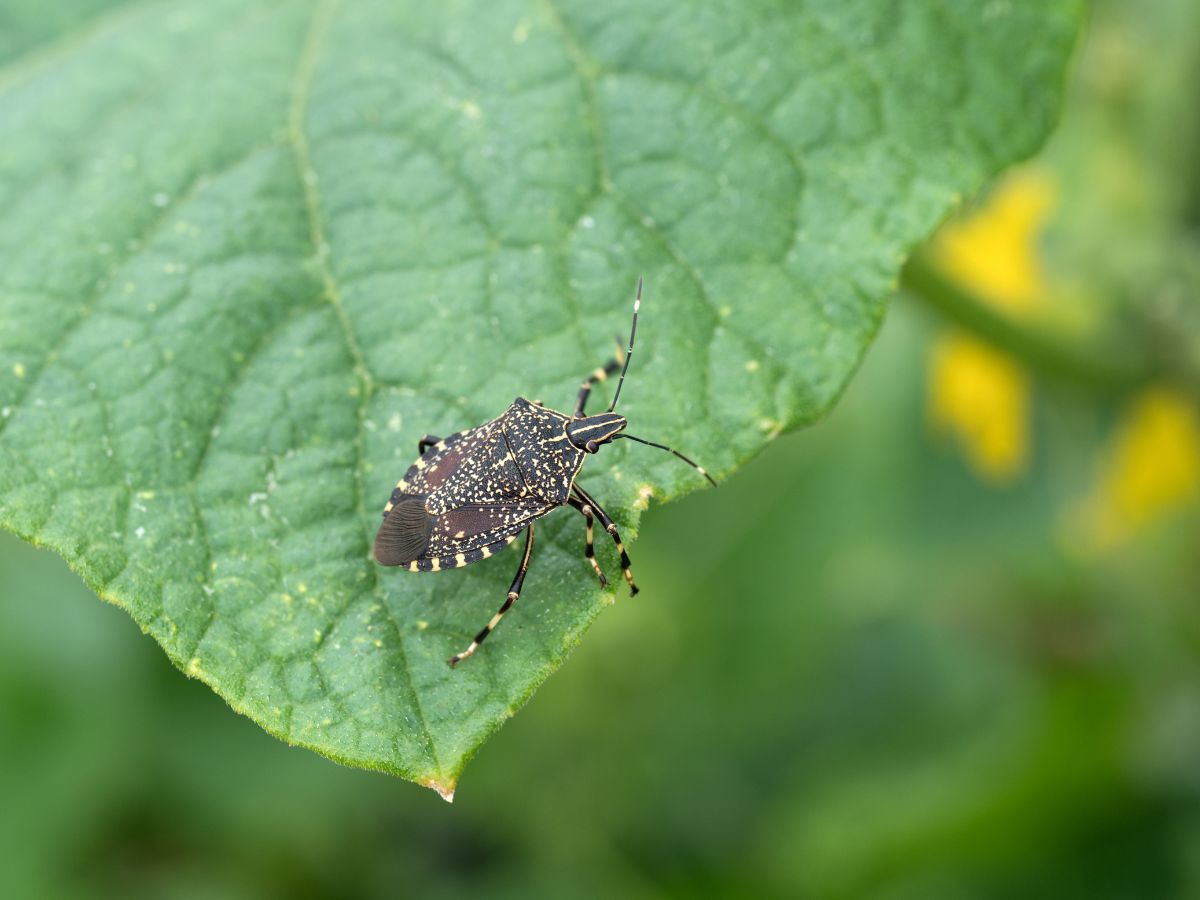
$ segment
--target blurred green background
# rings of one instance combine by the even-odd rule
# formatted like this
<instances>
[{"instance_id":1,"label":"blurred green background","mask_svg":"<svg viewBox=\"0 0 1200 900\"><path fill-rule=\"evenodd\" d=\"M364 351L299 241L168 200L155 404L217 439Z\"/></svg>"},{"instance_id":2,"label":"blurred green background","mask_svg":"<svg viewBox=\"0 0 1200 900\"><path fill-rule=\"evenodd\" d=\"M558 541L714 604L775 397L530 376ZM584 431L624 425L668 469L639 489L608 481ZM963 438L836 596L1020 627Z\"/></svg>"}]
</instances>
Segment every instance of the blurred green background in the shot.
<instances>
[{"instance_id":1,"label":"blurred green background","mask_svg":"<svg viewBox=\"0 0 1200 900\"><path fill-rule=\"evenodd\" d=\"M175 670L120 610L103 605L54 557L0 534L0 860L6 897L650 897L1200 897L1200 136L1200 10L1193 0L1098 3L1078 57L1062 129L1039 159L1008 176L932 243L924 257L962 295L950 307L901 293L860 374L829 422L782 438L723 487L649 513L633 553L644 593L607 611L566 666L470 765L453 806L397 778L347 769L275 741Z\"/></svg>"}]
</instances>

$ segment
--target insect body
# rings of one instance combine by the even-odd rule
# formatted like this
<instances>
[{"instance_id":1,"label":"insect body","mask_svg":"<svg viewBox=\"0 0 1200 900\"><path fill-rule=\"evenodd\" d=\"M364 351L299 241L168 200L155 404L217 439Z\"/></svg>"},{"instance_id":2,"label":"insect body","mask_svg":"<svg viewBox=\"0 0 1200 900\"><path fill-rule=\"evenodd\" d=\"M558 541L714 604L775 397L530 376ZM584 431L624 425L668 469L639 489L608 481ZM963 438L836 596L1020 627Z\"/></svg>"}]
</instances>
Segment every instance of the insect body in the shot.
<instances>
[{"instance_id":1,"label":"insect body","mask_svg":"<svg viewBox=\"0 0 1200 900\"><path fill-rule=\"evenodd\" d=\"M615 543L631 594L637 593L627 554L612 518L574 481L586 457L614 439L626 438L671 452L712 480L703 469L674 449L625 434L627 419L614 412L633 350L642 285L639 279L627 354L594 371L582 384L572 417L518 397L501 416L485 424L441 439L426 435L418 443L419 456L393 491L374 543L374 557L379 564L423 572L462 567L486 559L516 540L522 530L527 534L522 558L504 604L464 651L448 660L452 666L472 655L518 598L532 553L535 520L567 504L582 514L586 523L585 554L603 587L607 581L594 556L593 519L597 519ZM621 374L611 407L604 412L587 417L584 410L593 385L620 369Z\"/></svg>"}]
</instances>

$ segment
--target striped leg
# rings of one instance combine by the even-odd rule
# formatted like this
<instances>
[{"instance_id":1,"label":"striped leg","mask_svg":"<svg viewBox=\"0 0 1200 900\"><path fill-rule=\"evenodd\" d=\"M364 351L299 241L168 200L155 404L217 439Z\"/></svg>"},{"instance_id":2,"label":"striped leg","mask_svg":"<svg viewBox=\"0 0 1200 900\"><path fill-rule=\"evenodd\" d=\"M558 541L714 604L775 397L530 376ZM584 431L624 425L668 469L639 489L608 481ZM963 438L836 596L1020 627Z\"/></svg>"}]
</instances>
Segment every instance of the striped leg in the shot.
<instances>
[{"instance_id":1,"label":"striped leg","mask_svg":"<svg viewBox=\"0 0 1200 900\"><path fill-rule=\"evenodd\" d=\"M590 507L605 529L613 539L620 556L622 572L630 588L630 596L637 595L638 589L634 581L631 570L631 564L615 524L599 504L576 483L573 489L581 502Z\"/></svg>"},{"instance_id":2,"label":"striped leg","mask_svg":"<svg viewBox=\"0 0 1200 900\"><path fill-rule=\"evenodd\" d=\"M591 507L576 497L570 496L567 503L582 513L586 521L585 556L597 575L601 587L606 587L607 579L595 558L593 534L593 512Z\"/></svg>"},{"instance_id":3,"label":"striped leg","mask_svg":"<svg viewBox=\"0 0 1200 900\"><path fill-rule=\"evenodd\" d=\"M423 455L427 449L441 441L441 438L428 434L419 439L418 448L419 455Z\"/></svg>"},{"instance_id":4,"label":"striped leg","mask_svg":"<svg viewBox=\"0 0 1200 900\"><path fill-rule=\"evenodd\" d=\"M472 642L463 652L451 657L448 661L451 667L455 667L458 663L472 655L496 626L519 597L525 576L528 570L533 543L534 533L534 526L532 522L528 527L525 548L519 567L513 580L505 601L487 625L477 634Z\"/></svg>"},{"instance_id":5,"label":"striped leg","mask_svg":"<svg viewBox=\"0 0 1200 900\"><path fill-rule=\"evenodd\" d=\"M618 357L611 360L603 366L596 369L582 382L574 413L574 418L580 418L584 416L584 410L594 383L606 380L608 376L618 371L622 363L623 355L618 344Z\"/></svg>"}]
</instances>

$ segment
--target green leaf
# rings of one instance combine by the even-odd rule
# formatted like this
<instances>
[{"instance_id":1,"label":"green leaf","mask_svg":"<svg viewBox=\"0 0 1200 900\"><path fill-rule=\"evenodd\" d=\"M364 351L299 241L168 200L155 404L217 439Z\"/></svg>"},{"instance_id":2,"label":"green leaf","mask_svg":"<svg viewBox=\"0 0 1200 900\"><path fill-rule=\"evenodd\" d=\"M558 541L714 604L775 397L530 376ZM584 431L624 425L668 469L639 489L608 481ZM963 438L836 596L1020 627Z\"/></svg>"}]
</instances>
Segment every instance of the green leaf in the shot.
<instances>
[{"instance_id":1,"label":"green leaf","mask_svg":"<svg viewBox=\"0 0 1200 900\"><path fill-rule=\"evenodd\" d=\"M582 521L569 509L543 519L522 600L479 654L453 672L446 664L503 601L517 553L459 571L421 576L378 568L367 555L381 508L425 433L448 434L497 416L519 394L569 411L581 377L612 354L613 335L626 329L636 276L647 279L639 349L621 403L635 433L669 443L726 475L778 433L813 421L830 408L874 335L906 252L993 172L1035 150L1053 124L1079 2L721 4L544 2L263 3L197 2L133 4L0 68L0 522L21 536L59 551L102 597L124 607L175 663L273 734L346 763L394 772L450 795L467 758L552 673L613 593L600 592L582 555ZM632 536L641 509L704 485L694 472L657 450L607 446L580 476ZM612 546L601 541L600 562L617 575Z\"/></svg>"}]
</instances>

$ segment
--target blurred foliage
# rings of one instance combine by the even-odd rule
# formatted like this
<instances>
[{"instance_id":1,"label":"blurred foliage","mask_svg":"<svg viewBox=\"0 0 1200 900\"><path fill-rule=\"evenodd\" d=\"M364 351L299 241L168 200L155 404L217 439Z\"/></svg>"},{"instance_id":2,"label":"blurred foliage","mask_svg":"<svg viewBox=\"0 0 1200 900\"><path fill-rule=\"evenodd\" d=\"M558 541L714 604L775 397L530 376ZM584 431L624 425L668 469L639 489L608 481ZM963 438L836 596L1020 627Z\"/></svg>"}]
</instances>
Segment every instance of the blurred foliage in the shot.
<instances>
[{"instance_id":1,"label":"blurred foliage","mask_svg":"<svg viewBox=\"0 0 1200 900\"><path fill-rule=\"evenodd\" d=\"M474 764L453 807L394 779L338 767L275 742L196 683L184 681L118 610L102 607L57 560L5 537L0 544L0 790L5 798L0 828L6 886L12 896L213 897L579 897L1188 898L1200 895L1200 516L1197 501L1196 382L1200 205L1200 10L1189 0L1098 4L1061 133L1031 170L1055 199L1022 239L1041 286L1025 307L991 303L1018 331L971 335L922 298L902 295L857 379L828 423L782 439L724 486L646 515L636 557L643 593L600 618L586 644ZM951 326L1019 376L971 393L1009 398L987 409L1023 449L1004 458L1002 479L976 453L978 439L936 411L952 377L987 383L990 367L938 362ZM1101 368L1044 366L1045 354L1017 352L1058 343L1084 355L1116 347L1143 371L1120 385L1087 376ZM964 294L986 294L988 287L947 266ZM996 191L967 216L995 214Z\"/></svg>"}]
</instances>

